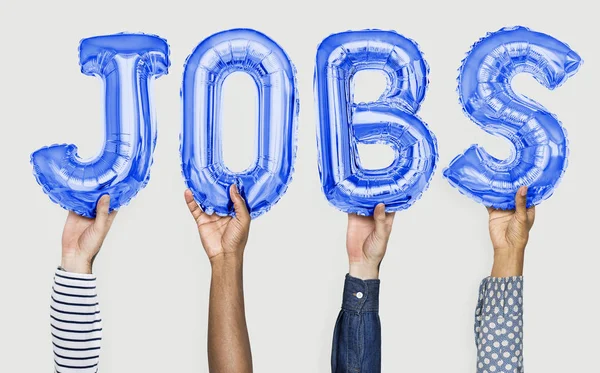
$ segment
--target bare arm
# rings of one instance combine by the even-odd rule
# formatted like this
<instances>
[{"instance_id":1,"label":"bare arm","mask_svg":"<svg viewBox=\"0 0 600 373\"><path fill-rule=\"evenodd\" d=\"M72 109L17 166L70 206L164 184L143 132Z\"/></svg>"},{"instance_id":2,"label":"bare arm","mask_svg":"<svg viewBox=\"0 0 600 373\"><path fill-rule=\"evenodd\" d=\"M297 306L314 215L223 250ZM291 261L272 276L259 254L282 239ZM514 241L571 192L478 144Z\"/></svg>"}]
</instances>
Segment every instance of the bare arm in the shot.
<instances>
[{"instance_id":1,"label":"bare arm","mask_svg":"<svg viewBox=\"0 0 600 373\"><path fill-rule=\"evenodd\" d=\"M245 315L243 284L243 256L248 236L251 219L243 199L234 185L230 189L231 198L234 204L236 216L232 218L231 216L222 217L215 214L211 215L204 213L194 200L192 193L186 189L185 196L186 202L196 222L203 246L210 260L212 272L210 295L208 331L208 352L209 372L214 373L252 373L252 357Z\"/></svg>"},{"instance_id":2,"label":"bare arm","mask_svg":"<svg viewBox=\"0 0 600 373\"><path fill-rule=\"evenodd\" d=\"M243 264L241 258L232 258L222 257L211 261L212 267L212 274L210 296L208 332L208 346L209 368L211 373L252 372L252 358L245 316L243 285Z\"/></svg>"}]
</instances>

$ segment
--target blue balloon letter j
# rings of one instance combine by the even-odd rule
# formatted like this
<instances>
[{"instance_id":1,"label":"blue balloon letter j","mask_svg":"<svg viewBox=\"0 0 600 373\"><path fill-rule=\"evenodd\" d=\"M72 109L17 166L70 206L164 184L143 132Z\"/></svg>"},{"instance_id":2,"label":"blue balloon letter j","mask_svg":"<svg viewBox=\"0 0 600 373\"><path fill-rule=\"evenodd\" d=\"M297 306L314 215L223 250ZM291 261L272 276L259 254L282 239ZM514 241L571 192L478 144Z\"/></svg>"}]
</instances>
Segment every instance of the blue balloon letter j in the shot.
<instances>
[{"instance_id":1,"label":"blue balloon letter j","mask_svg":"<svg viewBox=\"0 0 600 373\"><path fill-rule=\"evenodd\" d=\"M82 40L79 51L82 74L97 76L103 80L105 100L104 112L105 118L105 134L103 147L97 156L85 161L78 156L76 145L54 145L37 150L31 157L36 179L48 196L62 207L87 217L95 217L95 206L98 199L105 194L111 195L111 210L128 203L147 183L156 139L156 125L151 100L151 86L155 78L167 73L169 48L165 40L156 36L141 34L118 34L106 36L98 36Z\"/></svg>"}]
</instances>

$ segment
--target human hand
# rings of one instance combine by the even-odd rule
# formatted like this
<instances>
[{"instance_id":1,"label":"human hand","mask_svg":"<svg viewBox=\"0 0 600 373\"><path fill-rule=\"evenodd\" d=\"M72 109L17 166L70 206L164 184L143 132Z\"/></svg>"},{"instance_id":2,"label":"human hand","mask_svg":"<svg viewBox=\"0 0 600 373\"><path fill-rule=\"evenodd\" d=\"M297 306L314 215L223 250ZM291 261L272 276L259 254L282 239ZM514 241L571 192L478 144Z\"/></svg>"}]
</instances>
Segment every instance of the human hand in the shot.
<instances>
[{"instance_id":1,"label":"human hand","mask_svg":"<svg viewBox=\"0 0 600 373\"><path fill-rule=\"evenodd\" d=\"M515 196L515 210L501 210L488 207L489 217L489 231L494 250L494 265L492 271L492 277L500 277L521 276L523 272L524 252L526 246L529 238L529 233L534 223L535 217L535 206L528 208L526 207L527 199L527 186L522 186L517 192Z\"/></svg>"},{"instance_id":2,"label":"human hand","mask_svg":"<svg viewBox=\"0 0 600 373\"><path fill-rule=\"evenodd\" d=\"M61 264L62 268L69 272L87 274L91 274L94 260L98 253L117 213L116 210L109 214L110 199L110 195L103 195L97 203L95 218L89 218L83 217L69 210L62 237L62 259Z\"/></svg>"},{"instance_id":3,"label":"human hand","mask_svg":"<svg viewBox=\"0 0 600 373\"><path fill-rule=\"evenodd\" d=\"M346 242L349 262L349 275L365 280L368 279L377 279L379 275L379 267L387 249L387 245L391 232L395 213L385 213L385 204L378 204L375 209L373 216L362 216L355 214L348 214L347 243Z\"/></svg>"},{"instance_id":4,"label":"human hand","mask_svg":"<svg viewBox=\"0 0 600 373\"><path fill-rule=\"evenodd\" d=\"M194 199L192 192L188 188L184 194L186 203L196 223L202 244L211 263L221 258L229 257L241 260L248 238L251 219L245 202L243 198L239 193L237 186L232 185L229 190L230 196L234 205L235 217L227 216L220 216L216 214L209 215L203 212Z\"/></svg>"}]
</instances>

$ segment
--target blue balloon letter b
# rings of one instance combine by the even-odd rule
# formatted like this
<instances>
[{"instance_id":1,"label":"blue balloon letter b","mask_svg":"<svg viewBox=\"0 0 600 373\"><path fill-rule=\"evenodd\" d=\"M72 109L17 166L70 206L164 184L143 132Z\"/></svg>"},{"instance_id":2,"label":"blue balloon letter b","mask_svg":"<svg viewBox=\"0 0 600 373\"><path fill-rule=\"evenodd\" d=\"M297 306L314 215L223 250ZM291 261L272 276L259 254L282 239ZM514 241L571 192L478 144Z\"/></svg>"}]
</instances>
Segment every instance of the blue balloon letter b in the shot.
<instances>
[{"instance_id":1,"label":"blue balloon letter b","mask_svg":"<svg viewBox=\"0 0 600 373\"><path fill-rule=\"evenodd\" d=\"M318 106L318 127L319 167L323 190L330 203L344 212L371 215L377 203L385 203L387 211L394 211L408 208L422 195L432 177L437 161L437 143L434 135L416 114L424 98L427 85L428 68L416 43L392 31L365 30L335 34L325 39L318 48L315 77L315 88ZM367 69L383 71L388 81L388 87L377 101L368 103L353 103L352 79L358 71ZM388 145L395 151L395 159L388 167L372 170L361 166L357 147L358 143L371 144L380 143Z\"/></svg>"},{"instance_id":2,"label":"blue balloon letter b","mask_svg":"<svg viewBox=\"0 0 600 373\"><path fill-rule=\"evenodd\" d=\"M140 34L117 34L83 39L79 51L82 74L97 76L103 80L105 89L105 135L103 148L97 156L90 160L83 160L78 157L76 145L54 145L37 150L31 157L36 179L53 201L65 208L87 217L95 217L95 204L102 194L111 195L111 210L129 202L147 182L156 140L156 127L150 97L150 86L155 78L167 73L169 49L166 41L156 36Z\"/></svg>"}]
</instances>

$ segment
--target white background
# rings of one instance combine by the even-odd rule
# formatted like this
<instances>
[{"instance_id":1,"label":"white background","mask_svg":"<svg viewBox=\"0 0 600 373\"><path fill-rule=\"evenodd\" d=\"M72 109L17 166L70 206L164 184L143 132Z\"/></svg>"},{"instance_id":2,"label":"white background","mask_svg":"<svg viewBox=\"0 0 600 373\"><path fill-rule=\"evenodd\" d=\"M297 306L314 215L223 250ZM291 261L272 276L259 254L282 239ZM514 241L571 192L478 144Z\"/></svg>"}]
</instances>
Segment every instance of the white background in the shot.
<instances>
[{"instance_id":1,"label":"white background","mask_svg":"<svg viewBox=\"0 0 600 373\"><path fill-rule=\"evenodd\" d=\"M539 206L537 219L527 251L525 274L525 365L528 372L597 372L600 329L598 215L599 156L598 99L599 78L598 17L592 1L361 1L332 2L324 1L113 1L89 2L1 0L0 7L0 147L2 207L0 245L0 372L49 372L53 364L48 315L52 274L60 259L60 238L66 212L49 201L32 176L28 155L37 148L54 143L77 143L83 156L91 156L100 149L102 134L100 81L79 73L77 50L81 38L123 31L154 33L167 39L172 49L170 74L157 80L154 90L159 133L150 183L128 206L122 209L96 262L104 329L101 372L205 372L207 309L210 269L182 196L184 185L179 166L180 99L179 95L184 59L201 40L218 31L246 26L265 32L283 47L297 67L300 96L299 146L294 179L284 197L270 212L253 222L246 256L245 279L247 313L256 372L328 372L332 332L341 301L342 279L347 270L345 248L345 215L329 206L321 192L318 173L312 83L317 43L333 32L368 28L393 29L417 41L431 67L430 86L420 114L439 139L440 164L429 189L411 209L397 214L394 231L382 269L381 315L383 326L383 372L475 372L475 351L472 320L479 281L490 272L492 252L487 234L486 209L459 194L441 177L441 169L472 143L479 143L496 156L507 156L509 144L486 134L462 114L455 91L457 68L472 44L487 33L509 25L524 25L549 34L569 44L585 61L579 73L556 91L549 91L527 76L516 78L515 88L542 103L560 118L570 134L570 167L554 196ZM243 168L251 155L253 130L251 86L239 79L227 84L225 152L233 168ZM377 98L380 80L357 79L357 94ZM385 165L384 154L366 148L367 163Z\"/></svg>"}]
</instances>

